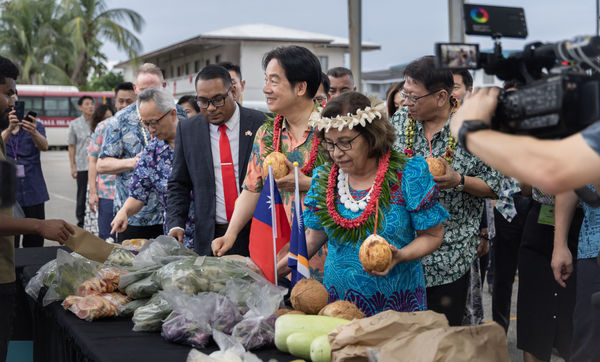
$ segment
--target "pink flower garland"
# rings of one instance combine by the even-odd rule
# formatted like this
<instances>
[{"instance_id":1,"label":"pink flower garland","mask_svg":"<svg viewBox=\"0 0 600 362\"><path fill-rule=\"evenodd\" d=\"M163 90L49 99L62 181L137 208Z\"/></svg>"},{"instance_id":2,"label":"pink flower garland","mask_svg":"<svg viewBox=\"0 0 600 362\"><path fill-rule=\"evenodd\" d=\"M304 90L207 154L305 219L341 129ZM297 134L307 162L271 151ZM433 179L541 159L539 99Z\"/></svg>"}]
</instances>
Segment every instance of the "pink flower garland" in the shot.
<instances>
[{"instance_id":1,"label":"pink flower garland","mask_svg":"<svg viewBox=\"0 0 600 362\"><path fill-rule=\"evenodd\" d=\"M313 141L308 160L306 164L302 167L300 171L307 176L312 176L313 167L316 161L318 152L318 148L320 144L320 140L317 135L315 130L313 136ZM284 117L280 114L278 114L275 119L274 123L273 132L273 142L274 152L280 152L280 140L281 136L283 119Z\"/></svg>"},{"instance_id":2,"label":"pink flower garland","mask_svg":"<svg viewBox=\"0 0 600 362\"><path fill-rule=\"evenodd\" d=\"M336 164L333 165L329 174L326 202L329 214L330 214L336 224L347 229L359 228L364 224L375 210L377 202L379 199L383 182L388 168L391 152L388 152L381 160L377 171L371 197L365 209L357 219L347 219L339 214L335 206L335 190L337 186L337 180L339 168Z\"/></svg>"}]
</instances>

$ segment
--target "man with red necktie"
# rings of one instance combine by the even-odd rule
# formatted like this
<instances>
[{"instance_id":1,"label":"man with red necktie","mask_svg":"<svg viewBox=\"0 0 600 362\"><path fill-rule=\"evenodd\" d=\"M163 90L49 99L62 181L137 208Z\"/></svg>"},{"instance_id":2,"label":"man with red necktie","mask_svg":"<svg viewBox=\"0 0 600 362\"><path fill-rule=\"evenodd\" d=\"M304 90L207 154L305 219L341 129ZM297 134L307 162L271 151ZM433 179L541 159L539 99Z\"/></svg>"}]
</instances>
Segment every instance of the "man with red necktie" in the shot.
<instances>
[{"instance_id":1,"label":"man with red necktie","mask_svg":"<svg viewBox=\"0 0 600 362\"><path fill-rule=\"evenodd\" d=\"M197 116L179 123L175 142L175 157L171 176L168 186L167 224L169 235L181 240L190 201L190 190L194 193L196 212L194 248L200 255L212 255L211 241L225 233L244 179L255 133L265 119L265 114L240 106L235 100L237 88L233 87L230 74L225 68L217 65L208 65L199 72L196 78L197 101L201 111ZM249 223L240 234L235 247L228 253L248 256Z\"/></svg>"}]
</instances>

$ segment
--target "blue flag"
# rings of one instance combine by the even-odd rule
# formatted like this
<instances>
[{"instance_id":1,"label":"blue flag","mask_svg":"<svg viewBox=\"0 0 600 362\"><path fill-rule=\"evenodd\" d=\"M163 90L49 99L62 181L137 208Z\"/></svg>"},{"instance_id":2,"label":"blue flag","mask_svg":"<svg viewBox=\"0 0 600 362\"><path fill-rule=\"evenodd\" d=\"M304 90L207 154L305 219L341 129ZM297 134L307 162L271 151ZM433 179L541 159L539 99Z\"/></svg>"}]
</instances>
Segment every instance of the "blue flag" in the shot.
<instances>
[{"instance_id":1,"label":"blue flag","mask_svg":"<svg viewBox=\"0 0 600 362\"><path fill-rule=\"evenodd\" d=\"M299 189L297 183L297 167L295 167L296 182L295 195L295 200L292 229L291 230L290 247L288 257L288 266L292 269L291 276L291 288L301 279L310 277L310 271L308 259L308 255L302 211L302 206L300 202Z\"/></svg>"}]
</instances>

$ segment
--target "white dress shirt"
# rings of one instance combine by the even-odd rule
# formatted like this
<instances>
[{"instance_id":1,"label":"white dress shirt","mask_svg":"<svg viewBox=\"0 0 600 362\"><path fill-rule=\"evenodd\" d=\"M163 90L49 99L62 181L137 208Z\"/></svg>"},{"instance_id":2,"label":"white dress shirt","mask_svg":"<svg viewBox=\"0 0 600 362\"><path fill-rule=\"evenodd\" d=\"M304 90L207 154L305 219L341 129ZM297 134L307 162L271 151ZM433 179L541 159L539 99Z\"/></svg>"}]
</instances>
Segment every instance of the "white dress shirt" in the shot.
<instances>
[{"instance_id":1,"label":"white dress shirt","mask_svg":"<svg viewBox=\"0 0 600 362\"><path fill-rule=\"evenodd\" d=\"M215 178L216 214L216 224L228 224L226 213L224 193L221 165L219 141L220 137L219 126L211 124L209 124L211 148ZM239 107L236 102L234 112L231 118L224 123L227 127L226 133L229 139L231 153L234 166L236 189L239 195L239 150L240 112ZM200 218L200 215L195 216Z\"/></svg>"}]
</instances>

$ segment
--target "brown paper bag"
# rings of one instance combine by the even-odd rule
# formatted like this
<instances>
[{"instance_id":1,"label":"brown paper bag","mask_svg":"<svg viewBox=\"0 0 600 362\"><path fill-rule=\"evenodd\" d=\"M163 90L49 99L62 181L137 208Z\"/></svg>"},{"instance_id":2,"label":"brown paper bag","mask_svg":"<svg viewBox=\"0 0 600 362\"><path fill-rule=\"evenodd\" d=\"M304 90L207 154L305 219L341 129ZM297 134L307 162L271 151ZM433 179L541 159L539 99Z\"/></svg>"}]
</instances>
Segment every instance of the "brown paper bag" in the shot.
<instances>
[{"instance_id":1,"label":"brown paper bag","mask_svg":"<svg viewBox=\"0 0 600 362\"><path fill-rule=\"evenodd\" d=\"M468 361L505 362L510 362L506 338L504 330L499 324L494 322L481 325L473 326L438 328L416 334L404 334L389 341L380 348L379 361L393 361L398 360L398 356L402 356L401 360L417 362Z\"/></svg>"},{"instance_id":2,"label":"brown paper bag","mask_svg":"<svg viewBox=\"0 0 600 362\"><path fill-rule=\"evenodd\" d=\"M509 361L506 339L503 328L494 323L470 327L449 327L447 320L444 315L429 311L406 313L387 311L369 318L359 319L338 327L329 334L333 361L368 361L368 350L378 352L378 361L409 361L414 362L429 361Z\"/></svg>"},{"instance_id":3,"label":"brown paper bag","mask_svg":"<svg viewBox=\"0 0 600 362\"><path fill-rule=\"evenodd\" d=\"M386 342L393 336L397 336L403 334L417 334L435 328L441 328L448 327L448 323L446 317L442 314L431 311L424 311L404 313L392 311L386 311L368 318L358 319L337 328L329 334L333 361L367 361L367 348L379 347Z\"/></svg>"},{"instance_id":4,"label":"brown paper bag","mask_svg":"<svg viewBox=\"0 0 600 362\"><path fill-rule=\"evenodd\" d=\"M114 247L113 245L106 242L100 238L81 228L72 225L76 232L68 238L64 244L75 252L89 259L103 264L110 254Z\"/></svg>"}]
</instances>

